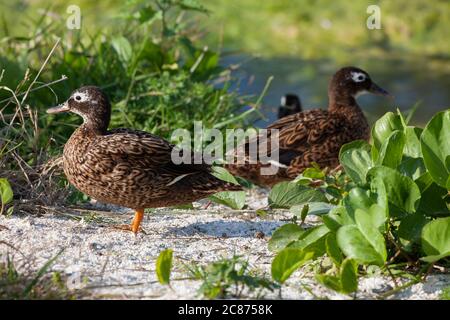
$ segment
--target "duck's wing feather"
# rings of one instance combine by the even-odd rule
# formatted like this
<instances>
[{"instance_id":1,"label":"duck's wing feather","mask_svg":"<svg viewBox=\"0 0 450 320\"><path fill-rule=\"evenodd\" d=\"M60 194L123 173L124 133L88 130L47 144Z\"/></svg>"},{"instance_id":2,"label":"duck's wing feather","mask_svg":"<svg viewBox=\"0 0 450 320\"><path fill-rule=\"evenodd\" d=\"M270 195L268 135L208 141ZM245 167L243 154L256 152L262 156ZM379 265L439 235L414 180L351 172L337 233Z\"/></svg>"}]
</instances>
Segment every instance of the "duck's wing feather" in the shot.
<instances>
[{"instance_id":1,"label":"duck's wing feather","mask_svg":"<svg viewBox=\"0 0 450 320\"><path fill-rule=\"evenodd\" d=\"M90 148L89 153L96 155L101 159L109 159L117 164L122 163L130 166L134 169L149 169L153 168L167 172L172 172L175 174L181 174L192 173L202 171L210 172L210 167L204 163L200 164L194 164L193 160L190 164L174 164L172 161L172 152L177 151L176 146L170 143L164 139L144 131L132 130L124 128L119 128L110 131L105 135L98 138ZM192 153L192 160L194 156Z\"/></svg>"},{"instance_id":2,"label":"duck's wing feather","mask_svg":"<svg viewBox=\"0 0 450 320\"><path fill-rule=\"evenodd\" d=\"M315 149L322 144L331 139L337 143L339 143L340 136L345 139L345 135L340 135L346 126L345 120L342 116L331 113L325 110L317 109L297 113L278 120L267 127L269 131L267 136L258 136L249 140L248 144L257 139L259 147L266 145L272 155L274 151L279 151L279 162L284 165L289 166L293 160L312 149ZM278 130L278 146L272 146L269 137L275 133L270 130Z\"/></svg>"}]
</instances>

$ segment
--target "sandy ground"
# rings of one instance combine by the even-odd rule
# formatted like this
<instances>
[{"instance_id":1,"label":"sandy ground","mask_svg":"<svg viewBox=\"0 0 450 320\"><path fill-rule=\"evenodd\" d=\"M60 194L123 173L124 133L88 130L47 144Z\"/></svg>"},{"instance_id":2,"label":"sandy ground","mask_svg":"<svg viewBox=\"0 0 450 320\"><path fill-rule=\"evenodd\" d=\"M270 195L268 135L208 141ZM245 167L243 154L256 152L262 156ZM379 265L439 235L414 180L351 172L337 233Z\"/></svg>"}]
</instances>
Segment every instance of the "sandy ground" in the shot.
<instances>
[{"instance_id":1,"label":"sandy ground","mask_svg":"<svg viewBox=\"0 0 450 320\"><path fill-rule=\"evenodd\" d=\"M252 210L232 211L214 205L206 210L182 210L162 209L147 215L142 225L145 232L135 236L130 232L120 231L111 227L115 223L129 223L132 216L131 212L86 214L80 215L76 219L59 214L48 214L40 217L31 215L22 216L0 217L0 240L12 244L20 250L21 254L14 253L12 249L0 244L0 253L11 252L18 259L30 259L37 270L63 248L63 252L52 267L52 271L59 271L67 277L68 288L83 289L94 297L101 298L186 299L202 298L196 293L202 282L191 280L182 280L188 275L181 262L204 264L215 261L220 257L231 257L234 253L248 258L252 268L270 277L270 264L274 254L267 250L267 242L275 229L289 220L291 214L282 211L262 217L257 216ZM305 268L296 272L281 289L281 297L285 299L312 299L316 298L345 299L351 298L330 291L315 282L309 269ZM437 299L443 288L450 285L450 275L432 275L423 283L416 284L389 297L396 299ZM171 288L159 284L156 279L155 262L159 253L168 247L174 250L175 261ZM391 290L394 286L390 278L376 276L361 280L356 298L365 299L377 298L381 293ZM278 292L266 292L264 298L281 298ZM260 207L264 206L265 197L260 197L252 207ZM313 224L316 218L312 217L306 221ZM204 202L196 206L204 207Z\"/></svg>"}]
</instances>

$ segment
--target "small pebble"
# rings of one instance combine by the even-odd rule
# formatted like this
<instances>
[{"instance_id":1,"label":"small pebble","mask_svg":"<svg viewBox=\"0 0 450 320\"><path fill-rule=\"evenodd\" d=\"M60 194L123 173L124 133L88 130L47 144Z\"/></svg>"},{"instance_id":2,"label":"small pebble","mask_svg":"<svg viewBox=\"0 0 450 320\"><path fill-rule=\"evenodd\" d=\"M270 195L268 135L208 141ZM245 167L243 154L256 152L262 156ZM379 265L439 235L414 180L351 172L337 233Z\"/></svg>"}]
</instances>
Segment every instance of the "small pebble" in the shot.
<instances>
[{"instance_id":1,"label":"small pebble","mask_svg":"<svg viewBox=\"0 0 450 320\"><path fill-rule=\"evenodd\" d=\"M259 239L263 239L265 238L265 234L261 231L257 231L254 236L255 236L255 238Z\"/></svg>"}]
</instances>

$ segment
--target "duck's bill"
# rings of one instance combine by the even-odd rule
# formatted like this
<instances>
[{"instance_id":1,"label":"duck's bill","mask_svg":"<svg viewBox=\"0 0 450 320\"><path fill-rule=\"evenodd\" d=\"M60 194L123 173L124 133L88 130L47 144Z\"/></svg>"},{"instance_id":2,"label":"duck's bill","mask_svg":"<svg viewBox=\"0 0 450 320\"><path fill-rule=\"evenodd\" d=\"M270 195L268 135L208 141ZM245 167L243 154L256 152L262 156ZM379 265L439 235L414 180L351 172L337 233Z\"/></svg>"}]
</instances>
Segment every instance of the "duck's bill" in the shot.
<instances>
[{"instance_id":1,"label":"duck's bill","mask_svg":"<svg viewBox=\"0 0 450 320\"><path fill-rule=\"evenodd\" d=\"M57 106L47 109L47 113L52 114L56 113L65 112L69 111L70 109L67 102L65 102Z\"/></svg>"},{"instance_id":2,"label":"duck's bill","mask_svg":"<svg viewBox=\"0 0 450 320\"><path fill-rule=\"evenodd\" d=\"M388 92L374 83L372 83L370 88L369 91L370 93L378 95L386 96L390 96L389 92Z\"/></svg>"}]
</instances>

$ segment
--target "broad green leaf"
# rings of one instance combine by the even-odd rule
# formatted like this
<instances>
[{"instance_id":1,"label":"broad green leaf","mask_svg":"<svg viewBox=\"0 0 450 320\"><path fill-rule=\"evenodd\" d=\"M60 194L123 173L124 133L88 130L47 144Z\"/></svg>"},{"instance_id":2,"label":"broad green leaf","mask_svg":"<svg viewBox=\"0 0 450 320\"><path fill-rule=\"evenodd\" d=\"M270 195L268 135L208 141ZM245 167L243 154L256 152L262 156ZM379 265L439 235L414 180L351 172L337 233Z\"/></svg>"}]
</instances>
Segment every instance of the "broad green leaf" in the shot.
<instances>
[{"instance_id":1,"label":"broad green leaf","mask_svg":"<svg viewBox=\"0 0 450 320\"><path fill-rule=\"evenodd\" d=\"M272 236L268 243L268 249L274 252L278 252L285 248L289 244L294 241L298 240L299 238L305 231L300 227L296 224L285 224L274 231Z\"/></svg>"},{"instance_id":2,"label":"broad green leaf","mask_svg":"<svg viewBox=\"0 0 450 320\"><path fill-rule=\"evenodd\" d=\"M421 195L418 187L411 178L402 175L397 171L391 168L381 166L377 166L369 170L367 176L372 187L376 186L381 183L384 185L389 202L397 208L401 210L410 213L415 212Z\"/></svg>"},{"instance_id":3,"label":"broad green leaf","mask_svg":"<svg viewBox=\"0 0 450 320\"><path fill-rule=\"evenodd\" d=\"M357 270L357 265L353 260L346 258L342 263L340 270L340 275L341 291L344 293L351 293L357 291L358 287Z\"/></svg>"},{"instance_id":4,"label":"broad green leaf","mask_svg":"<svg viewBox=\"0 0 450 320\"><path fill-rule=\"evenodd\" d=\"M313 257L313 252L306 252L300 249L296 248L286 248L279 252L276 256L272 262L271 269L272 278L276 281L280 283L284 283L292 274L295 271Z\"/></svg>"},{"instance_id":5,"label":"broad green leaf","mask_svg":"<svg viewBox=\"0 0 450 320\"><path fill-rule=\"evenodd\" d=\"M434 181L441 186L450 190L448 183L450 175L450 109L436 114L426 126L421 136L421 147L425 165L430 173Z\"/></svg>"},{"instance_id":6,"label":"broad green leaf","mask_svg":"<svg viewBox=\"0 0 450 320\"><path fill-rule=\"evenodd\" d=\"M321 170L318 168L311 167L306 169L302 172L302 176L307 178L314 179L322 179L325 177L325 173Z\"/></svg>"},{"instance_id":7,"label":"broad green leaf","mask_svg":"<svg viewBox=\"0 0 450 320\"><path fill-rule=\"evenodd\" d=\"M239 184L235 177L227 170L225 168L217 166L213 166L212 169L212 175L213 175L217 178L224 181L238 185Z\"/></svg>"},{"instance_id":8,"label":"broad green leaf","mask_svg":"<svg viewBox=\"0 0 450 320\"><path fill-rule=\"evenodd\" d=\"M358 286L357 273L357 264L353 260L349 259L345 259L342 264L339 271L339 276L336 276L324 274L316 274L315 278L318 282L331 289L335 291L347 294L357 291Z\"/></svg>"},{"instance_id":9,"label":"broad green leaf","mask_svg":"<svg viewBox=\"0 0 450 320\"><path fill-rule=\"evenodd\" d=\"M382 209L375 205L374 205L368 213L360 209L356 209L355 216L356 224L358 228L365 238L380 256L381 256L384 262L387 258L386 244L384 238L379 230L380 227L375 224L380 224L380 220L387 218L382 216L384 214Z\"/></svg>"},{"instance_id":10,"label":"broad green leaf","mask_svg":"<svg viewBox=\"0 0 450 320\"><path fill-rule=\"evenodd\" d=\"M417 127L407 126L405 129L405 136L406 140L405 147L403 151L404 156L410 157L413 158L421 158L422 156L420 142L420 137L422 133L423 129Z\"/></svg>"},{"instance_id":11,"label":"broad green leaf","mask_svg":"<svg viewBox=\"0 0 450 320\"><path fill-rule=\"evenodd\" d=\"M419 179L419 178L427 172L426 169L425 165L422 158L417 158L403 157L402 161L398 167L398 171L404 175L409 177L413 180Z\"/></svg>"},{"instance_id":12,"label":"broad green leaf","mask_svg":"<svg viewBox=\"0 0 450 320\"><path fill-rule=\"evenodd\" d=\"M361 140L357 140L342 146L339 154L339 158L340 164L344 167L345 171L352 179L355 183L360 184L366 184L366 175L368 171L373 165L371 158L370 153L371 146L365 141Z\"/></svg>"},{"instance_id":13,"label":"broad green leaf","mask_svg":"<svg viewBox=\"0 0 450 320\"><path fill-rule=\"evenodd\" d=\"M337 266L340 266L343 260L343 256L336 239L336 234L334 233L329 233L326 238L326 243L325 241L326 248L326 252L327 254Z\"/></svg>"},{"instance_id":14,"label":"broad green leaf","mask_svg":"<svg viewBox=\"0 0 450 320\"><path fill-rule=\"evenodd\" d=\"M12 201L13 199L13 192L10 184L6 178L0 178L0 200L3 205L5 205Z\"/></svg>"},{"instance_id":15,"label":"broad green leaf","mask_svg":"<svg viewBox=\"0 0 450 320\"><path fill-rule=\"evenodd\" d=\"M328 214L321 216L322 219L324 223L329 229L330 230L336 232L340 227L344 225L355 224L353 217L350 216L345 208L341 206L339 206L330 211Z\"/></svg>"},{"instance_id":16,"label":"broad green leaf","mask_svg":"<svg viewBox=\"0 0 450 320\"><path fill-rule=\"evenodd\" d=\"M370 191L359 187L355 187L350 190L347 196L343 199L343 203L349 215L354 222L354 214L357 208L358 209L368 210L375 202L370 196Z\"/></svg>"},{"instance_id":17,"label":"broad green leaf","mask_svg":"<svg viewBox=\"0 0 450 320\"><path fill-rule=\"evenodd\" d=\"M270 206L273 208L290 208L291 206L298 205L310 202L327 202L327 198L323 193L318 190L308 187L289 182L282 182L275 185L270 192L268 201Z\"/></svg>"},{"instance_id":18,"label":"broad green leaf","mask_svg":"<svg viewBox=\"0 0 450 320\"><path fill-rule=\"evenodd\" d=\"M347 225L340 228L337 233L337 241L341 250L346 256L355 260L363 264L375 264L380 266L384 265L385 258L375 249L360 231L357 226L353 225Z\"/></svg>"},{"instance_id":19,"label":"broad green leaf","mask_svg":"<svg viewBox=\"0 0 450 320\"><path fill-rule=\"evenodd\" d=\"M411 249L410 245L420 242L422 230L424 226L429 220L426 216L418 212L407 216L400 220L400 224L398 228L398 235L402 243L406 248L407 250Z\"/></svg>"},{"instance_id":20,"label":"broad green leaf","mask_svg":"<svg viewBox=\"0 0 450 320\"><path fill-rule=\"evenodd\" d=\"M214 202L225 205L233 209L238 210L242 209L245 205L246 194L245 191L225 191L214 194L207 198ZM234 176L230 173L223 167L213 166L212 173L215 177L224 181L238 185L239 184Z\"/></svg>"},{"instance_id":21,"label":"broad green leaf","mask_svg":"<svg viewBox=\"0 0 450 320\"><path fill-rule=\"evenodd\" d=\"M341 281L339 277L325 274L316 274L315 277L317 281L326 287L337 292L341 292L342 290Z\"/></svg>"},{"instance_id":22,"label":"broad green leaf","mask_svg":"<svg viewBox=\"0 0 450 320\"><path fill-rule=\"evenodd\" d=\"M156 262L156 272L158 280L161 284L169 284L170 282L170 277L172 266L173 250L171 249L167 249L163 251L159 254L159 255Z\"/></svg>"},{"instance_id":23,"label":"broad green leaf","mask_svg":"<svg viewBox=\"0 0 450 320\"><path fill-rule=\"evenodd\" d=\"M425 253L428 257L426 257L428 262L433 262L448 256L450 256L450 216L445 218L440 218L433 220L425 225L422 230L422 234L421 238L422 248ZM431 256L434 258L429 257Z\"/></svg>"},{"instance_id":24,"label":"broad green leaf","mask_svg":"<svg viewBox=\"0 0 450 320\"><path fill-rule=\"evenodd\" d=\"M309 210L308 211L308 215L320 215L328 213L331 210L337 206L324 202L310 202L302 205L298 205L291 207L290 211L296 216L300 216L301 213L304 207L307 205Z\"/></svg>"},{"instance_id":25,"label":"broad green leaf","mask_svg":"<svg viewBox=\"0 0 450 320\"><path fill-rule=\"evenodd\" d=\"M400 163L403 155L403 151L405 144L405 136L403 131L396 130L391 133L381 146L380 150L379 150L377 159L372 159L377 165L381 165L395 169Z\"/></svg>"},{"instance_id":26,"label":"broad green leaf","mask_svg":"<svg viewBox=\"0 0 450 320\"><path fill-rule=\"evenodd\" d=\"M122 36L114 37L111 41L112 46L116 52L124 67L125 68L127 68L128 64L128 63L131 59L132 55L132 48L130 43L126 38Z\"/></svg>"},{"instance_id":27,"label":"broad green leaf","mask_svg":"<svg viewBox=\"0 0 450 320\"><path fill-rule=\"evenodd\" d=\"M325 225L321 225L308 229L304 233L300 235L299 239L289 244L289 247L302 249L305 251L309 251L314 252L314 257L318 257L323 255L326 251L325 246L325 242L326 236L330 231Z\"/></svg>"},{"instance_id":28,"label":"broad green leaf","mask_svg":"<svg viewBox=\"0 0 450 320\"><path fill-rule=\"evenodd\" d=\"M434 217L443 217L450 216L450 211L445 200L448 193L446 189L441 187L433 182L429 187L422 191L422 193L419 205L417 211L427 216Z\"/></svg>"},{"instance_id":29,"label":"broad green leaf","mask_svg":"<svg viewBox=\"0 0 450 320\"><path fill-rule=\"evenodd\" d=\"M241 210L245 205L246 196L245 191L223 191L225 192L220 192L208 197L208 199L216 203L225 205L235 210Z\"/></svg>"},{"instance_id":30,"label":"broad green leaf","mask_svg":"<svg viewBox=\"0 0 450 320\"><path fill-rule=\"evenodd\" d=\"M426 172L419 177L420 178L415 179L415 182L418 186L421 192L422 192L432 185L434 182L429 172L427 170Z\"/></svg>"},{"instance_id":31,"label":"broad green leaf","mask_svg":"<svg viewBox=\"0 0 450 320\"><path fill-rule=\"evenodd\" d=\"M394 114L393 112L389 112L377 120L372 129L372 134L371 134L375 148L378 152L380 150L382 145L394 131L398 130L403 131L404 127L401 118L398 114Z\"/></svg>"}]
</instances>

